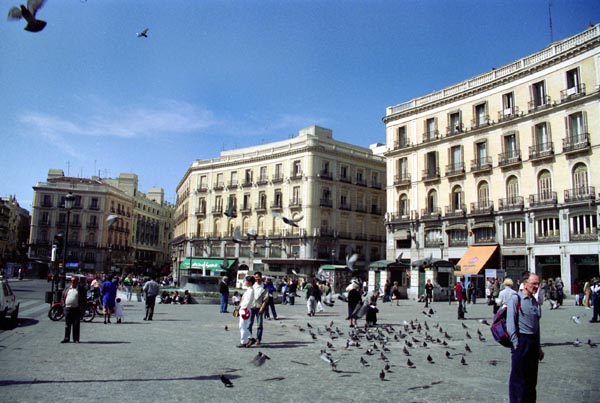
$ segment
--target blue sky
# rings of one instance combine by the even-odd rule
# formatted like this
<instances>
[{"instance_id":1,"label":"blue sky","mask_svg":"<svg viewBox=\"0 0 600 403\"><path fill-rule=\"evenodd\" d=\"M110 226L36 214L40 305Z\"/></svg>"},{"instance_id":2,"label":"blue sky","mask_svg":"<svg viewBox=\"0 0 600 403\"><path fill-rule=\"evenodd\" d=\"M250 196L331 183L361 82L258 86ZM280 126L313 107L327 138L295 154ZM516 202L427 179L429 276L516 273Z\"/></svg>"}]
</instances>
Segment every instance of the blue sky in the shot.
<instances>
[{"instance_id":1,"label":"blue sky","mask_svg":"<svg viewBox=\"0 0 600 403\"><path fill-rule=\"evenodd\" d=\"M34 183L46 180L48 168L58 168L73 176L117 177L122 171L138 174L141 192L156 185L165 189L167 200L174 202L176 186L193 160L218 157L220 151L286 139L303 128L316 124L332 129L336 139L363 146L385 141L385 127L381 120L386 107L434 91L508 63L544 48L551 42L548 0L395 0L264 0L208 1L152 0L48 0L37 16L49 23L41 33L24 32L24 21L0 21L0 196L15 195L21 206L30 210ZM585 30L589 22L600 23L600 2L596 0L551 0L553 35L555 42ZM4 13L19 0L0 0ZM137 38L136 33L148 27L149 38Z\"/></svg>"}]
</instances>

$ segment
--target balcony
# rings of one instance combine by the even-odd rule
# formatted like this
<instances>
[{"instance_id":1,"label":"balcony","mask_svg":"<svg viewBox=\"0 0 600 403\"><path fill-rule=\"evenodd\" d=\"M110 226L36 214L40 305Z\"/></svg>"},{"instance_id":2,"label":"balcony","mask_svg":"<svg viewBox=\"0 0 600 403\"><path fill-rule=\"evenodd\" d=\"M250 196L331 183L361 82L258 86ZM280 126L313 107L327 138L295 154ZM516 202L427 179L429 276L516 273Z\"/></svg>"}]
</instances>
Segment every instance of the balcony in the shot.
<instances>
[{"instance_id":1,"label":"balcony","mask_svg":"<svg viewBox=\"0 0 600 403\"><path fill-rule=\"evenodd\" d=\"M395 175L394 178L394 185L397 186L405 186L410 185L411 181L411 175L408 173L402 173L399 175Z\"/></svg>"},{"instance_id":2,"label":"balcony","mask_svg":"<svg viewBox=\"0 0 600 403\"><path fill-rule=\"evenodd\" d=\"M348 183L352 183L352 179L350 177L346 176L341 176L340 174L339 181L341 182Z\"/></svg>"},{"instance_id":3,"label":"balcony","mask_svg":"<svg viewBox=\"0 0 600 403\"><path fill-rule=\"evenodd\" d=\"M590 138L589 133L580 133L582 134L577 134L563 139L563 152L567 154L579 152L584 151L588 151L591 149Z\"/></svg>"},{"instance_id":4,"label":"balcony","mask_svg":"<svg viewBox=\"0 0 600 403\"><path fill-rule=\"evenodd\" d=\"M529 160L539 160L552 157L554 156L553 142L544 143L535 145L529 147Z\"/></svg>"},{"instance_id":5,"label":"balcony","mask_svg":"<svg viewBox=\"0 0 600 403\"><path fill-rule=\"evenodd\" d=\"M404 139L400 140L396 140L394 143L394 148L395 150L400 149L407 148L411 146L410 141L407 139Z\"/></svg>"},{"instance_id":6,"label":"balcony","mask_svg":"<svg viewBox=\"0 0 600 403\"><path fill-rule=\"evenodd\" d=\"M525 235L520 237L510 238L505 237L503 240L504 245L525 245L526 243Z\"/></svg>"},{"instance_id":7,"label":"balcony","mask_svg":"<svg viewBox=\"0 0 600 403\"><path fill-rule=\"evenodd\" d=\"M473 215L485 215L493 213L493 202L491 201L484 201L482 202L472 202L470 205L470 214Z\"/></svg>"},{"instance_id":8,"label":"balcony","mask_svg":"<svg viewBox=\"0 0 600 403\"><path fill-rule=\"evenodd\" d=\"M201 185L197 187L196 192L199 193L204 193L208 192L208 186L205 184L201 184Z\"/></svg>"},{"instance_id":9,"label":"balcony","mask_svg":"<svg viewBox=\"0 0 600 403\"><path fill-rule=\"evenodd\" d=\"M40 205L40 207L45 208L52 208L53 206L52 202L50 201L42 201Z\"/></svg>"},{"instance_id":10,"label":"balcony","mask_svg":"<svg viewBox=\"0 0 600 403\"><path fill-rule=\"evenodd\" d=\"M224 188L224 184L221 180L221 182L215 182L217 183L213 186L213 190L223 190Z\"/></svg>"},{"instance_id":11,"label":"balcony","mask_svg":"<svg viewBox=\"0 0 600 403\"><path fill-rule=\"evenodd\" d=\"M586 89L585 84L579 84L575 86L564 90L561 90L560 95L561 99L561 103L569 101L586 95Z\"/></svg>"},{"instance_id":12,"label":"balcony","mask_svg":"<svg viewBox=\"0 0 600 403\"><path fill-rule=\"evenodd\" d=\"M471 172L483 172L491 170L493 166L492 167L493 162L491 157L484 157L477 159L471 160Z\"/></svg>"},{"instance_id":13,"label":"balcony","mask_svg":"<svg viewBox=\"0 0 600 403\"><path fill-rule=\"evenodd\" d=\"M463 123L459 123L455 126L447 126L446 129L446 135L447 137L459 134L464 132L464 125Z\"/></svg>"},{"instance_id":14,"label":"balcony","mask_svg":"<svg viewBox=\"0 0 600 403\"><path fill-rule=\"evenodd\" d=\"M217 206L212 208L211 213L214 215L221 215L223 214L223 210L222 206Z\"/></svg>"},{"instance_id":15,"label":"balcony","mask_svg":"<svg viewBox=\"0 0 600 403\"><path fill-rule=\"evenodd\" d=\"M422 172L422 180L425 181L430 181L437 180L441 177L440 176L439 168L435 167L437 168L432 168L424 169Z\"/></svg>"},{"instance_id":16,"label":"balcony","mask_svg":"<svg viewBox=\"0 0 600 403\"><path fill-rule=\"evenodd\" d=\"M504 168L520 164L522 162L520 150L513 150L508 152L502 153L498 155L499 160L498 162L500 167Z\"/></svg>"},{"instance_id":17,"label":"balcony","mask_svg":"<svg viewBox=\"0 0 600 403\"><path fill-rule=\"evenodd\" d=\"M99 206L97 204L93 205L93 204L88 206L88 210L98 211L99 210Z\"/></svg>"},{"instance_id":18,"label":"balcony","mask_svg":"<svg viewBox=\"0 0 600 403\"><path fill-rule=\"evenodd\" d=\"M535 242L538 243L556 243L560 242L560 232L557 230L551 231L553 230L550 230L542 234L536 234L535 237Z\"/></svg>"},{"instance_id":19,"label":"balcony","mask_svg":"<svg viewBox=\"0 0 600 403\"><path fill-rule=\"evenodd\" d=\"M333 173L327 170L321 170L319 173L319 177L322 179L328 180L332 180L333 178Z\"/></svg>"},{"instance_id":20,"label":"balcony","mask_svg":"<svg viewBox=\"0 0 600 403\"><path fill-rule=\"evenodd\" d=\"M529 195L529 206L530 208L550 206L555 206L557 203L557 196L556 192L552 191L548 191L540 194L533 194Z\"/></svg>"},{"instance_id":21,"label":"balcony","mask_svg":"<svg viewBox=\"0 0 600 403\"><path fill-rule=\"evenodd\" d=\"M357 204L355 211L358 212L362 213L366 213L367 211L367 207L363 204Z\"/></svg>"},{"instance_id":22,"label":"balcony","mask_svg":"<svg viewBox=\"0 0 600 403\"><path fill-rule=\"evenodd\" d=\"M584 233L582 233L570 232L570 236L569 240L571 241L578 242L594 242L598 241L598 236L597 229L594 227L590 228L586 228Z\"/></svg>"},{"instance_id":23,"label":"balcony","mask_svg":"<svg viewBox=\"0 0 600 403\"><path fill-rule=\"evenodd\" d=\"M333 206L333 202L331 199L327 198L321 198L320 201L319 206L321 207L325 207L332 208Z\"/></svg>"},{"instance_id":24,"label":"balcony","mask_svg":"<svg viewBox=\"0 0 600 403\"><path fill-rule=\"evenodd\" d=\"M98 227L98 223L96 222L88 222L86 225L86 229L97 229Z\"/></svg>"},{"instance_id":25,"label":"balcony","mask_svg":"<svg viewBox=\"0 0 600 403\"><path fill-rule=\"evenodd\" d=\"M292 180L299 180L303 178L303 174L302 171L296 171L291 173L290 178Z\"/></svg>"},{"instance_id":26,"label":"balcony","mask_svg":"<svg viewBox=\"0 0 600 403\"><path fill-rule=\"evenodd\" d=\"M427 132L422 134L422 142L425 143L431 142L437 140L441 138L438 130L432 130L434 131Z\"/></svg>"},{"instance_id":27,"label":"balcony","mask_svg":"<svg viewBox=\"0 0 600 403\"><path fill-rule=\"evenodd\" d=\"M366 187L367 185L367 181L363 178L359 178L357 177L355 181L355 184L359 186L363 186Z\"/></svg>"},{"instance_id":28,"label":"balcony","mask_svg":"<svg viewBox=\"0 0 600 403\"><path fill-rule=\"evenodd\" d=\"M257 182L257 185L264 185L268 184L268 177L265 175L261 176L260 176Z\"/></svg>"},{"instance_id":29,"label":"balcony","mask_svg":"<svg viewBox=\"0 0 600 403\"><path fill-rule=\"evenodd\" d=\"M197 217L205 217L206 215L206 208L200 208L195 211L196 218Z\"/></svg>"},{"instance_id":30,"label":"balcony","mask_svg":"<svg viewBox=\"0 0 600 403\"><path fill-rule=\"evenodd\" d=\"M351 211L351 203L347 202L341 201L339 205L339 209L342 210Z\"/></svg>"},{"instance_id":31,"label":"balcony","mask_svg":"<svg viewBox=\"0 0 600 403\"><path fill-rule=\"evenodd\" d=\"M545 109L551 106L551 97L547 95L540 98L532 100L528 102L528 112L530 113Z\"/></svg>"},{"instance_id":32,"label":"balcony","mask_svg":"<svg viewBox=\"0 0 600 403\"><path fill-rule=\"evenodd\" d=\"M491 123L489 115L484 115L471 120L471 130L475 130L481 128L489 126Z\"/></svg>"},{"instance_id":33,"label":"balcony","mask_svg":"<svg viewBox=\"0 0 600 403\"><path fill-rule=\"evenodd\" d=\"M446 176L449 177L460 176L465 174L465 168L464 163L460 162L456 163L452 164L446 165Z\"/></svg>"},{"instance_id":34,"label":"balcony","mask_svg":"<svg viewBox=\"0 0 600 403\"><path fill-rule=\"evenodd\" d=\"M289 201L289 208L292 209L300 209L302 206L302 199L298 198L294 198Z\"/></svg>"},{"instance_id":35,"label":"balcony","mask_svg":"<svg viewBox=\"0 0 600 403\"><path fill-rule=\"evenodd\" d=\"M467 211L466 206L465 204L459 204L461 205L453 206L445 206L445 217L463 217L465 216Z\"/></svg>"},{"instance_id":36,"label":"balcony","mask_svg":"<svg viewBox=\"0 0 600 403\"><path fill-rule=\"evenodd\" d=\"M521 196L513 196L513 197L498 199L498 211L522 210L524 206L524 198Z\"/></svg>"},{"instance_id":37,"label":"balcony","mask_svg":"<svg viewBox=\"0 0 600 403\"><path fill-rule=\"evenodd\" d=\"M266 212L267 208L266 202L261 202L263 203L256 203L255 208L256 213L262 213Z\"/></svg>"},{"instance_id":38,"label":"balcony","mask_svg":"<svg viewBox=\"0 0 600 403\"><path fill-rule=\"evenodd\" d=\"M381 207L374 205L372 205L370 210L370 214L377 215L382 215L382 211Z\"/></svg>"},{"instance_id":39,"label":"balcony","mask_svg":"<svg viewBox=\"0 0 600 403\"><path fill-rule=\"evenodd\" d=\"M243 183L242 182L242 187L251 187L253 184L252 179L245 179Z\"/></svg>"},{"instance_id":40,"label":"balcony","mask_svg":"<svg viewBox=\"0 0 600 403\"><path fill-rule=\"evenodd\" d=\"M246 203L248 204L244 204L240 209L240 213L243 215L249 215L252 213L252 209L250 205L250 203Z\"/></svg>"},{"instance_id":41,"label":"balcony","mask_svg":"<svg viewBox=\"0 0 600 403\"><path fill-rule=\"evenodd\" d=\"M581 187L573 189L569 189L564 191L564 202L568 203L587 202L595 200L595 187L591 186L589 187Z\"/></svg>"},{"instance_id":42,"label":"balcony","mask_svg":"<svg viewBox=\"0 0 600 403\"><path fill-rule=\"evenodd\" d=\"M377 181L372 181L371 186L371 188L378 189L382 189L383 187L382 183Z\"/></svg>"},{"instance_id":43,"label":"balcony","mask_svg":"<svg viewBox=\"0 0 600 403\"><path fill-rule=\"evenodd\" d=\"M279 173L277 173L273 175L271 181L273 183L279 183L283 182L284 178L282 177L284 176Z\"/></svg>"},{"instance_id":44,"label":"balcony","mask_svg":"<svg viewBox=\"0 0 600 403\"><path fill-rule=\"evenodd\" d=\"M503 122L511 120L516 118L519 117L519 109L516 105L515 107L506 108L500 111L498 111L498 122Z\"/></svg>"},{"instance_id":45,"label":"balcony","mask_svg":"<svg viewBox=\"0 0 600 403\"><path fill-rule=\"evenodd\" d=\"M433 207L435 208L427 208L421 209L421 218L422 220L426 220L439 219L441 215L441 208L437 207Z\"/></svg>"},{"instance_id":46,"label":"balcony","mask_svg":"<svg viewBox=\"0 0 600 403\"><path fill-rule=\"evenodd\" d=\"M280 211L283 209L282 202L280 201L275 201L271 203L270 208L273 211Z\"/></svg>"}]
</instances>

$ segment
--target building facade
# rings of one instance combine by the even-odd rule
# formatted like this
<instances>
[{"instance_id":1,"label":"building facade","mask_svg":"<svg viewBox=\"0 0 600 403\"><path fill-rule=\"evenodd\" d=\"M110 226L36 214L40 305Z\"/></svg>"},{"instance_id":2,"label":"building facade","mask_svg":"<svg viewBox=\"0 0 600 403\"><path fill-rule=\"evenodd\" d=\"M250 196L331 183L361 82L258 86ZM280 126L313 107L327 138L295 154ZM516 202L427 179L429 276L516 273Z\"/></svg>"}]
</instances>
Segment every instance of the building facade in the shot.
<instances>
[{"instance_id":1,"label":"building facade","mask_svg":"<svg viewBox=\"0 0 600 403\"><path fill-rule=\"evenodd\" d=\"M34 187L30 241L30 257L39 261L50 260L53 243L57 235L66 234L68 217L68 232L66 269L75 271L102 272L114 271L120 272L156 270L169 263L168 240L162 239L163 251L152 255L153 261L137 260L137 256L146 256L137 249L145 251L146 241L138 242L137 226L139 221L146 221L138 211L144 211L144 206L156 206L157 202L149 200L142 207L138 208L145 196L137 190L137 175L122 173L125 191L119 188L119 179L85 178L66 177L62 170L50 169L46 182L38 182ZM159 228L171 228L172 213L162 211L157 214L151 210L150 214L163 217ZM70 192L74 197L74 206L70 211L66 211L64 200ZM106 221L111 214L120 217L111 225ZM136 188L129 194L127 186L133 184Z\"/></svg>"},{"instance_id":2,"label":"building facade","mask_svg":"<svg viewBox=\"0 0 600 403\"><path fill-rule=\"evenodd\" d=\"M194 259L222 259L228 268L235 261L239 270L259 270L284 275L296 272L305 275L313 275L320 265L328 263L344 263L348 253L358 253L360 257L356 267L367 269L369 261L379 260L384 253L385 228L382 224L385 210L385 162L383 157L374 155L372 150L333 140L332 130L313 126L300 131L298 136L287 140L251 147L222 152L219 158L194 161L177 187L174 268L185 268L180 274L182 279L191 273L185 269L193 266ZM298 221L296 227L284 223L282 217ZM236 227L243 238L242 242L234 239Z\"/></svg>"},{"instance_id":3,"label":"building facade","mask_svg":"<svg viewBox=\"0 0 600 403\"><path fill-rule=\"evenodd\" d=\"M524 270L536 272L544 279L561 277L568 291L574 281L587 279L599 274L598 210L600 178L593 175L593 168L600 166L600 26L596 25L579 34L552 44L539 52L439 91L388 108L383 120L386 125L387 163L387 256L392 259L401 252L412 260L438 257L458 263L464 255L460 274L481 275L486 268L501 270L516 280ZM412 296L416 295L425 276L413 273ZM438 274L447 278L451 273Z\"/></svg>"},{"instance_id":4,"label":"building facade","mask_svg":"<svg viewBox=\"0 0 600 403\"><path fill-rule=\"evenodd\" d=\"M25 267L27 262L27 245L29 234L30 215L28 211L20 206L18 202L14 196L0 198L0 269L4 268L7 266L13 267L20 266Z\"/></svg>"}]
</instances>

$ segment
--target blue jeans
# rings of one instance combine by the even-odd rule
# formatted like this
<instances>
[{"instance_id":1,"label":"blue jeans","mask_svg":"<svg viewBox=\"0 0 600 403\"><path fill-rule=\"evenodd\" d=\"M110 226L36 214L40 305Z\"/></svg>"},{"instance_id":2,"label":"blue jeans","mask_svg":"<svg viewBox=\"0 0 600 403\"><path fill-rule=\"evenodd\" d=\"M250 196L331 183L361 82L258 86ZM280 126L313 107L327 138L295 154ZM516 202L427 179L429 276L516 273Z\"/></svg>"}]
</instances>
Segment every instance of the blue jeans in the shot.
<instances>
[{"instance_id":1,"label":"blue jeans","mask_svg":"<svg viewBox=\"0 0 600 403\"><path fill-rule=\"evenodd\" d=\"M250 323L249 328L250 333L252 334L252 327L256 319L257 326L256 339L259 341L263 340L262 339L263 327L263 313L259 313L259 308L252 308L251 311Z\"/></svg>"},{"instance_id":2,"label":"blue jeans","mask_svg":"<svg viewBox=\"0 0 600 403\"><path fill-rule=\"evenodd\" d=\"M220 313L224 313L227 311L228 305L228 296L225 294L220 294Z\"/></svg>"}]
</instances>

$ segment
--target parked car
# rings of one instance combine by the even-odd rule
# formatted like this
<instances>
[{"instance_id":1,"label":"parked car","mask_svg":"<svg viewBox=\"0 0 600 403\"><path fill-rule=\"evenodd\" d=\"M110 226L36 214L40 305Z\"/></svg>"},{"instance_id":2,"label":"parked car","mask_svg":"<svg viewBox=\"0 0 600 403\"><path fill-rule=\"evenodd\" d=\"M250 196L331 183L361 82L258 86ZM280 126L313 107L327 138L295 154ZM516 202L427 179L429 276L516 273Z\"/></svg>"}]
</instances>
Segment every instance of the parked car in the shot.
<instances>
[{"instance_id":1,"label":"parked car","mask_svg":"<svg viewBox=\"0 0 600 403\"><path fill-rule=\"evenodd\" d=\"M17 299L10 286L7 279L0 277L0 324L3 328L8 323L11 327L15 327L17 325L19 310L20 303L17 302Z\"/></svg>"}]
</instances>

